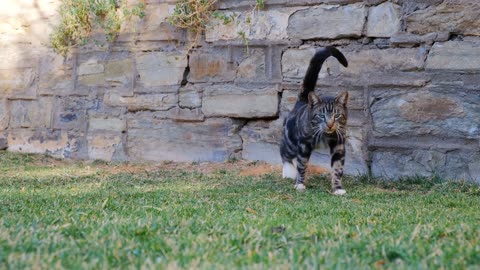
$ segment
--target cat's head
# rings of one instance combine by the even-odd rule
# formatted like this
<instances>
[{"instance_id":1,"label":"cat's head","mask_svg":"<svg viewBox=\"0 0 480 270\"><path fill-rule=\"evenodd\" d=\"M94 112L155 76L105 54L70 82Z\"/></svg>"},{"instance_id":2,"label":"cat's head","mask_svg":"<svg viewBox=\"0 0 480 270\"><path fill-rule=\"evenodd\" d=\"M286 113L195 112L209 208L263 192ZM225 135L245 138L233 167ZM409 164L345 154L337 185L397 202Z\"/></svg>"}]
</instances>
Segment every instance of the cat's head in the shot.
<instances>
[{"instance_id":1,"label":"cat's head","mask_svg":"<svg viewBox=\"0 0 480 270\"><path fill-rule=\"evenodd\" d=\"M335 97L327 96L318 97L314 92L310 92L308 98L309 107L311 112L311 121L314 132L315 135L320 133L328 135L335 135L344 137L346 129L347 119L347 110L348 92L342 92Z\"/></svg>"}]
</instances>

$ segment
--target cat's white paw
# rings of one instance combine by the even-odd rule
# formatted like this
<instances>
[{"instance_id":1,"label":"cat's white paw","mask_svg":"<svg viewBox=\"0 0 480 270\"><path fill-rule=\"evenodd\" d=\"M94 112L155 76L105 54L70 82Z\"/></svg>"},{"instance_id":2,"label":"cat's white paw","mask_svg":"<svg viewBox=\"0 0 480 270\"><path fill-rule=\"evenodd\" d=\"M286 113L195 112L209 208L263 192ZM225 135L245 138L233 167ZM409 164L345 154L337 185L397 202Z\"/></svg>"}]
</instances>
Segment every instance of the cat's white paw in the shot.
<instances>
[{"instance_id":1,"label":"cat's white paw","mask_svg":"<svg viewBox=\"0 0 480 270\"><path fill-rule=\"evenodd\" d=\"M346 190L343 189L339 189L335 191L334 194L335 195L337 195L341 196L345 194L346 194Z\"/></svg>"},{"instance_id":2,"label":"cat's white paw","mask_svg":"<svg viewBox=\"0 0 480 270\"><path fill-rule=\"evenodd\" d=\"M295 186L294 186L296 190L302 192L303 190L304 192L306 188L304 184L295 184Z\"/></svg>"}]
</instances>

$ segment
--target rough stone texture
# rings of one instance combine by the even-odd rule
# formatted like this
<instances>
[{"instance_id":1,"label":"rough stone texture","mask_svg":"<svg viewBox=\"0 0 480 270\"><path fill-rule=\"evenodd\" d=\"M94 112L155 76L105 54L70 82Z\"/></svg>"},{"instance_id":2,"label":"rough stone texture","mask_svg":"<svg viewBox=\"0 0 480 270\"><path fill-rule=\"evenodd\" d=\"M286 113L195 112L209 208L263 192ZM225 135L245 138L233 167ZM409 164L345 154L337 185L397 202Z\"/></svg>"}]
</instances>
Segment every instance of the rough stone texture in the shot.
<instances>
[{"instance_id":1,"label":"rough stone texture","mask_svg":"<svg viewBox=\"0 0 480 270\"><path fill-rule=\"evenodd\" d=\"M283 8L281 9L262 11L257 11L253 16L231 12L222 12L227 16L234 18L234 20L226 25L222 20L217 19L213 20L207 28L205 34L207 42L213 42L221 40L243 39L239 33L244 33L244 37L247 39L258 40L281 40L287 38L287 30L288 20L291 14L299 8ZM250 19L250 23L248 22L247 15Z\"/></svg>"},{"instance_id":2,"label":"rough stone texture","mask_svg":"<svg viewBox=\"0 0 480 270\"><path fill-rule=\"evenodd\" d=\"M8 147L8 141L6 135L7 134L1 133L0 134L0 150L6 150Z\"/></svg>"},{"instance_id":3,"label":"rough stone texture","mask_svg":"<svg viewBox=\"0 0 480 270\"><path fill-rule=\"evenodd\" d=\"M155 120L154 115L148 114L136 114L130 116L128 123L129 127L127 145L127 150L132 160L152 160L156 161L163 160L190 161L224 161L234 156L235 153L241 149L242 145L241 139L237 132L239 122L229 119L208 119L204 122L200 123L190 123L174 122L167 120Z\"/></svg>"},{"instance_id":4,"label":"rough stone texture","mask_svg":"<svg viewBox=\"0 0 480 270\"><path fill-rule=\"evenodd\" d=\"M428 150L404 150L402 151L376 151L373 153L372 168L372 175L380 177L396 178L404 176L410 176L414 175L427 176L434 174L457 180L460 179L480 179L480 174L478 168L478 161L480 158L480 152L476 151L462 151L458 150L454 151Z\"/></svg>"},{"instance_id":5,"label":"rough stone texture","mask_svg":"<svg viewBox=\"0 0 480 270\"><path fill-rule=\"evenodd\" d=\"M326 63L325 68L329 75L348 75L359 76L371 73L382 73L400 71L414 71L423 69L423 67L426 55L426 50L422 48L402 49L376 49L362 50L358 52L346 52L345 56L349 61L348 69L341 66L336 59L331 59Z\"/></svg>"},{"instance_id":6,"label":"rough stone texture","mask_svg":"<svg viewBox=\"0 0 480 270\"><path fill-rule=\"evenodd\" d=\"M124 132L127 130L126 125L126 120L124 119L112 118L101 118L91 117L89 120L89 126L88 128L89 132L103 132L101 131L120 133Z\"/></svg>"},{"instance_id":7,"label":"rough stone texture","mask_svg":"<svg viewBox=\"0 0 480 270\"><path fill-rule=\"evenodd\" d=\"M377 91L373 92L370 99L374 136L411 136L434 135L462 138L480 138L480 123L471 119L480 119L480 99L477 92L465 92L460 89L431 89L427 88L420 91L397 91L393 90Z\"/></svg>"},{"instance_id":8,"label":"rough stone texture","mask_svg":"<svg viewBox=\"0 0 480 270\"><path fill-rule=\"evenodd\" d=\"M114 158L117 152L123 152L123 147L122 140L121 136L107 132L107 133L90 134L87 136L88 146L88 153L89 159L96 160L96 159L109 161L114 160L121 160L121 158Z\"/></svg>"},{"instance_id":9,"label":"rough stone texture","mask_svg":"<svg viewBox=\"0 0 480 270\"><path fill-rule=\"evenodd\" d=\"M181 107L192 108L197 108L201 107L202 99L202 94L199 92L200 90L194 87L189 87L181 88L179 92L179 104Z\"/></svg>"},{"instance_id":10,"label":"rough stone texture","mask_svg":"<svg viewBox=\"0 0 480 270\"><path fill-rule=\"evenodd\" d=\"M138 82L147 87L152 87L166 85L171 85L180 84L183 80L184 73L188 63L186 51L180 51L176 52L160 52L142 53L136 56L136 66L139 76Z\"/></svg>"},{"instance_id":11,"label":"rough stone texture","mask_svg":"<svg viewBox=\"0 0 480 270\"><path fill-rule=\"evenodd\" d=\"M182 36L181 30L177 29L173 27L168 23L167 18L169 16L173 13L174 5L170 5L165 3L166 4L152 5L147 5L145 12L145 16L140 22L137 30L139 33L137 39L141 41L163 41L178 40Z\"/></svg>"},{"instance_id":12,"label":"rough stone texture","mask_svg":"<svg viewBox=\"0 0 480 270\"><path fill-rule=\"evenodd\" d=\"M401 17L401 7L397 5L390 2L386 2L376 6L369 8L367 27L367 36L372 37L390 37L399 31L401 26L400 15Z\"/></svg>"},{"instance_id":13,"label":"rough stone texture","mask_svg":"<svg viewBox=\"0 0 480 270\"><path fill-rule=\"evenodd\" d=\"M133 59L125 58L127 59L116 60L107 62L105 66L105 79L108 84L112 87L128 87L133 85Z\"/></svg>"},{"instance_id":14,"label":"rough stone texture","mask_svg":"<svg viewBox=\"0 0 480 270\"><path fill-rule=\"evenodd\" d=\"M188 81L196 83L201 82L227 82L235 80L238 63L232 62L226 54L221 52L217 53L194 52L190 55L189 62L190 72L188 76Z\"/></svg>"},{"instance_id":15,"label":"rough stone texture","mask_svg":"<svg viewBox=\"0 0 480 270\"><path fill-rule=\"evenodd\" d=\"M303 80L311 58L312 58L316 51L316 48L312 47L301 49L290 49L284 52L282 58L282 73L285 80L290 81L298 81ZM326 61L331 61L331 59L327 59ZM323 75L319 78L324 77Z\"/></svg>"},{"instance_id":16,"label":"rough stone texture","mask_svg":"<svg viewBox=\"0 0 480 270\"><path fill-rule=\"evenodd\" d=\"M290 17L287 31L289 38L310 39L319 38L332 39L346 37L360 37L365 23L368 10L363 4L353 4L353 5L339 6L326 6L314 7L302 10L296 12Z\"/></svg>"},{"instance_id":17,"label":"rough stone texture","mask_svg":"<svg viewBox=\"0 0 480 270\"><path fill-rule=\"evenodd\" d=\"M265 52L261 50L251 50L249 55L241 62L238 68L236 76L237 76L237 82L249 82L253 81L260 82L267 80L266 69Z\"/></svg>"},{"instance_id":18,"label":"rough stone texture","mask_svg":"<svg viewBox=\"0 0 480 270\"><path fill-rule=\"evenodd\" d=\"M4 100L0 100L0 132L1 132L7 129L9 124L10 110L6 101Z\"/></svg>"},{"instance_id":19,"label":"rough stone texture","mask_svg":"<svg viewBox=\"0 0 480 270\"><path fill-rule=\"evenodd\" d=\"M253 142L249 143L244 143L243 145L242 158L248 160L263 161L272 164L282 164L281 157L279 151L279 147L277 143Z\"/></svg>"},{"instance_id":20,"label":"rough stone texture","mask_svg":"<svg viewBox=\"0 0 480 270\"><path fill-rule=\"evenodd\" d=\"M430 33L423 35L416 35L409 33L403 32L399 32L392 36L389 41L392 46L405 47L413 47L420 44L424 43L430 45L437 41L442 42L447 41L450 37L450 32L438 32Z\"/></svg>"},{"instance_id":21,"label":"rough stone texture","mask_svg":"<svg viewBox=\"0 0 480 270\"><path fill-rule=\"evenodd\" d=\"M166 118L169 118L179 122L202 122L205 120L205 116L201 110L201 109L198 108L192 109L179 108L177 107L170 110L169 111L170 115Z\"/></svg>"},{"instance_id":22,"label":"rough stone texture","mask_svg":"<svg viewBox=\"0 0 480 270\"><path fill-rule=\"evenodd\" d=\"M69 140L67 132L63 131L38 131L21 129L19 130L11 130L8 134L7 140L8 142L8 150L13 152L34 153L46 153L58 157L64 157L64 153L68 148Z\"/></svg>"},{"instance_id":23,"label":"rough stone texture","mask_svg":"<svg viewBox=\"0 0 480 270\"><path fill-rule=\"evenodd\" d=\"M10 98L12 97L16 97L23 98L21 97L33 98L36 93L36 84L35 86L36 71L32 68L25 68L27 69L4 70L0 70L0 98L6 97Z\"/></svg>"},{"instance_id":24,"label":"rough stone texture","mask_svg":"<svg viewBox=\"0 0 480 270\"><path fill-rule=\"evenodd\" d=\"M349 62L348 68L343 67L335 58L331 57L326 60L319 77L321 79L331 76L335 77L341 75L354 76L358 81L358 77L368 76L372 73L381 73L401 71L415 71L423 68L426 51L422 48L403 49L374 49L362 50L358 52L346 52L344 53ZM285 81L301 81L305 75L309 61L315 52L315 48L307 48L305 49L290 49L285 52L282 58L282 69Z\"/></svg>"},{"instance_id":25,"label":"rough stone texture","mask_svg":"<svg viewBox=\"0 0 480 270\"><path fill-rule=\"evenodd\" d=\"M176 95L168 93L162 94L150 94L129 96L125 97L118 94L114 92L107 92L104 97L104 101L108 106L119 107L127 107L129 111L148 110L168 110L174 107L177 101Z\"/></svg>"},{"instance_id":26,"label":"rough stone texture","mask_svg":"<svg viewBox=\"0 0 480 270\"><path fill-rule=\"evenodd\" d=\"M480 71L480 58L478 57L480 54L480 42L467 42L449 41L444 43L435 43L429 53L426 65L426 70L443 70L466 71Z\"/></svg>"},{"instance_id":27,"label":"rough stone texture","mask_svg":"<svg viewBox=\"0 0 480 270\"><path fill-rule=\"evenodd\" d=\"M73 94L74 86L74 77L73 73L74 59L71 55L64 57L54 53L50 52L42 56L40 64L42 68L39 69L39 93L43 95L66 95ZM79 91L76 92L78 95Z\"/></svg>"},{"instance_id":28,"label":"rough stone texture","mask_svg":"<svg viewBox=\"0 0 480 270\"><path fill-rule=\"evenodd\" d=\"M249 89L228 85L222 86L213 86L205 90L202 103L203 111L206 116L225 116L241 118L269 117L276 116L278 112L278 95L277 90L273 88Z\"/></svg>"},{"instance_id":29,"label":"rough stone texture","mask_svg":"<svg viewBox=\"0 0 480 270\"><path fill-rule=\"evenodd\" d=\"M464 0L460 1L456 0L447 0L438 5L432 5L425 9L421 9L417 10L412 13L407 15L405 19L406 23L407 31L416 34L425 34L430 32L445 31L457 34L473 35L480 36L480 2L476 0Z\"/></svg>"},{"instance_id":30,"label":"rough stone texture","mask_svg":"<svg viewBox=\"0 0 480 270\"><path fill-rule=\"evenodd\" d=\"M23 100L16 100L11 102L11 113L9 127L12 128L47 128L51 127L52 120L53 104L53 99L46 97L38 100L27 101Z\"/></svg>"},{"instance_id":31,"label":"rough stone texture","mask_svg":"<svg viewBox=\"0 0 480 270\"><path fill-rule=\"evenodd\" d=\"M53 129L66 130L86 131L87 127L87 110L97 107L97 102L91 99L85 97L65 96L67 97L57 98L54 104L53 121Z\"/></svg>"}]
</instances>

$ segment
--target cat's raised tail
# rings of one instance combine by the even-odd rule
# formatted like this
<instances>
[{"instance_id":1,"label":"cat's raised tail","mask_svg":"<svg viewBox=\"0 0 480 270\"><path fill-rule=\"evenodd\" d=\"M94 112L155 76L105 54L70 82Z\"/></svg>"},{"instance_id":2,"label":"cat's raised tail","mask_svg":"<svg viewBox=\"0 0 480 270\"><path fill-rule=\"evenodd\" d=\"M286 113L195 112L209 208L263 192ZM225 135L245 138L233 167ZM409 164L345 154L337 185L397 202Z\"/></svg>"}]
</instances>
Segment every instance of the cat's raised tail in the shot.
<instances>
[{"instance_id":1,"label":"cat's raised tail","mask_svg":"<svg viewBox=\"0 0 480 270\"><path fill-rule=\"evenodd\" d=\"M308 100L308 96L309 92L314 91L315 86L318 78L319 73L324 62L328 57L333 56L344 66L346 67L348 66L348 62L343 54L336 48L331 46L326 47L318 50L315 54L311 60L305 76L304 78L302 91L299 95L299 100L306 101Z\"/></svg>"}]
</instances>

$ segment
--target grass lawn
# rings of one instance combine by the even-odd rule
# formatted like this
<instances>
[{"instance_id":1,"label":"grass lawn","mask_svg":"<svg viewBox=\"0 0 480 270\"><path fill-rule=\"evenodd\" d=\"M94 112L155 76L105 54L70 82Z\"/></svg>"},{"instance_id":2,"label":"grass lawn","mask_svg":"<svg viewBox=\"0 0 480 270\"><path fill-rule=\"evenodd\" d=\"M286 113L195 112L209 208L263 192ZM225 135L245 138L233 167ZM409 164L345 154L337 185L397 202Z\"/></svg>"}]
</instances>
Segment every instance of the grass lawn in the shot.
<instances>
[{"instance_id":1,"label":"grass lawn","mask_svg":"<svg viewBox=\"0 0 480 270\"><path fill-rule=\"evenodd\" d=\"M307 192L298 193L294 190L292 181L281 179L278 170L263 170L258 164L242 162L221 164L180 164L170 163L137 165L123 164L64 162L41 156L0 153L0 269L100 268L215 269L435 269L480 269L480 189L478 185L462 182L446 182L436 178L410 178L395 182L376 181L363 177L345 179L348 194L342 197L334 197L328 192L330 184L325 176L308 176Z\"/></svg>"}]
</instances>

